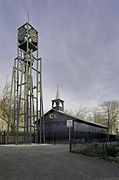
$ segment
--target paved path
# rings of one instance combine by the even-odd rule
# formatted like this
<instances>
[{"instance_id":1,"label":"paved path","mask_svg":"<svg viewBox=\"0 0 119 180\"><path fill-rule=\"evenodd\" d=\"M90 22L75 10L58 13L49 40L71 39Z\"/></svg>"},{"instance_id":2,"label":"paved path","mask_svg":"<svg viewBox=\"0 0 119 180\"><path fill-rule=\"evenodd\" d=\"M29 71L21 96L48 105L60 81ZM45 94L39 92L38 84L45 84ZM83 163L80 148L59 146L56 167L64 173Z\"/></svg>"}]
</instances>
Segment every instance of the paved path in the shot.
<instances>
[{"instance_id":1,"label":"paved path","mask_svg":"<svg viewBox=\"0 0 119 180\"><path fill-rule=\"evenodd\" d=\"M23 146L18 145L20 146L0 146L0 180L119 180L119 165L115 164L116 163L107 162L104 160L100 160L97 158L89 157L78 154L69 153L68 150L68 146L66 145L43 145Z\"/></svg>"}]
</instances>

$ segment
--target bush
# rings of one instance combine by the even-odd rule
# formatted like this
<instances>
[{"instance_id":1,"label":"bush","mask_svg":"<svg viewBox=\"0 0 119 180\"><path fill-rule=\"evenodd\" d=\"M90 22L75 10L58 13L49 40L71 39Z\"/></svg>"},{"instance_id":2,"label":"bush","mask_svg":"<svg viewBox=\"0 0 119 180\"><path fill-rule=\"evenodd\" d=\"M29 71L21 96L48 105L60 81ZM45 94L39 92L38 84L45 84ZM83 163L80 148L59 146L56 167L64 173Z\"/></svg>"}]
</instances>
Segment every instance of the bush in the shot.
<instances>
[{"instance_id":1,"label":"bush","mask_svg":"<svg viewBox=\"0 0 119 180\"><path fill-rule=\"evenodd\" d=\"M84 147L81 151L80 149L80 153L91 156L99 156L101 146L100 148L100 144L96 143L92 143L90 144L86 144L85 149Z\"/></svg>"},{"instance_id":2,"label":"bush","mask_svg":"<svg viewBox=\"0 0 119 180\"><path fill-rule=\"evenodd\" d=\"M86 155L93 156L97 156L101 158L106 159L111 157L115 157L114 158L118 156L119 148L119 144L108 144L96 143L92 143L90 144L86 144L84 148L80 149L80 150L79 152Z\"/></svg>"},{"instance_id":3,"label":"bush","mask_svg":"<svg viewBox=\"0 0 119 180\"><path fill-rule=\"evenodd\" d=\"M112 145L107 146L107 156L112 157L116 157L118 154L118 147L119 149L118 144L114 144Z\"/></svg>"}]
</instances>

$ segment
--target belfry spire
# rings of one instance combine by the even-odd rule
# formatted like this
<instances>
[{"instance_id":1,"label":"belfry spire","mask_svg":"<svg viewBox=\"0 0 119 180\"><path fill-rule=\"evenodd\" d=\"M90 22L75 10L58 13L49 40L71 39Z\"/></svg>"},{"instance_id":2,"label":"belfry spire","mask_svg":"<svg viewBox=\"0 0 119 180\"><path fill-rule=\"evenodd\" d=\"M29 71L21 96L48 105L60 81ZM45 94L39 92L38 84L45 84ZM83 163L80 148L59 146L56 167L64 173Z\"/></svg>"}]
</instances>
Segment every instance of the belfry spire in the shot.
<instances>
[{"instance_id":1,"label":"belfry spire","mask_svg":"<svg viewBox=\"0 0 119 180\"><path fill-rule=\"evenodd\" d=\"M29 12L28 10L27 22L29 23Z\"/></svg>"},{"instance_id":2,"label":"belfry spire","mask_svg":"<svg viewBox=\"0 0 119 180\"><path fill-rule=\"evenodd\" d=\"M59 92L59 86L57 84L57 90L56 95L56 99L60 99Z\"/></svg>"}]
</instances>

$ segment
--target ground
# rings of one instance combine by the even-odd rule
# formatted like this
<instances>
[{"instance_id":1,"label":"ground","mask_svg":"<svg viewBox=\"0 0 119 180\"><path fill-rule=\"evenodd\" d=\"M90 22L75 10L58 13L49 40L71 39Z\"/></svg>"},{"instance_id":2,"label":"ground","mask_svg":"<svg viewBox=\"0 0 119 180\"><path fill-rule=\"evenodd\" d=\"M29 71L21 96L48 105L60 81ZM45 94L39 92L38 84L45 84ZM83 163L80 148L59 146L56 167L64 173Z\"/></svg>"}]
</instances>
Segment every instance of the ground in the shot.
<instances>
[{"instance_id":1,"label":"ground","mask_svg":"<svg viewBox=\"0 0 119 180\"><path fill-rule=\"evenodd\" d=\"M66 145L27 145L29 146L23 145L10 145L6 146L0 146L0 180L55 180L119 180L119 165L115 163L108 162L104 160L99 160L98 158L90 157L78 154L76 154L68 152L68 146Z\"/></svg>"}]
</instances>

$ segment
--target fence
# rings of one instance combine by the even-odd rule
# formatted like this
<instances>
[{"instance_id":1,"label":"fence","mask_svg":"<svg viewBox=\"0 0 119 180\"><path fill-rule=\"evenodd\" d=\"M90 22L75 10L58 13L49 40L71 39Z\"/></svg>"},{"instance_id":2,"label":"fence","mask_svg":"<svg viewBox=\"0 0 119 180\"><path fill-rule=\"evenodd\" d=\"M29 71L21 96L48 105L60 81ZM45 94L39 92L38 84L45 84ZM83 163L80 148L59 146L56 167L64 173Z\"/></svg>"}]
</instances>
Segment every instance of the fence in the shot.
<instances>
[{"instance_id":1,"label":"fence","mask_svg":"<svg viewBox=\"0 0 119 180\"><path fill-rule=\"evenodd\" d=\"M76 142L75 141L82 143L99 142L106 142L108 138L109 140L110 141L115 141L115 136L113 135L111 135L108 137L107 134L99 133L84 132L83 131L81 132L76 133L72 132L71 133L71 137L72 141L75 145ZM69 135L68 131L64 132L47 132L45 135L46 144L47 143L51 144L62 143L68 143L69 139Z\"/></svg>"},{"instance_id":2,"label":"fence","mask_svg":"<svg viewBox=\"0 0 119 180\"><path fill-rule=\"evenodd\" d=\"M7 140L7 133L4 131L0 133L0 144L6 144L6 143L10 144L14 144L15 142L15 137L14 133L9 133L8 143ZM19 133L18 136L18 143L20 144L21 143L25 143L25 134L23 133ZM31 143L34 143L35 141L35 136L33 133L31 136ZM30 138L30 135L29 136Z\"/></svg>"},{"instance_id":3,"label":"fence","mask_svg":"<svg viewBox=\"0 0 119 180\"><path fill-rule=\"evenodd\" d=\"M118 136L116 139L116 136L111 135L109 136L109 140L108 142L106 137L106 139L98 139L94 141L94 138L91 142L91 137L90 140L86 141L86 139L72 139L71 144L71 152L80 153L91 156L98 156L99 158L106 159L114 159L119 161L119 143Z\"/></svg>"}]
</instances>

